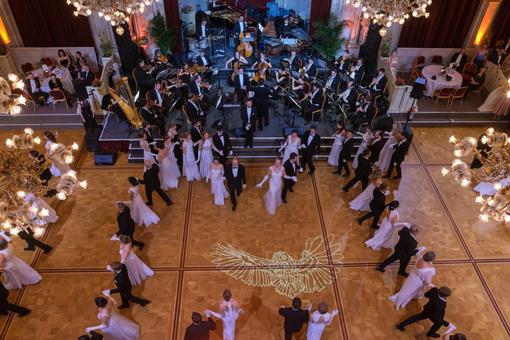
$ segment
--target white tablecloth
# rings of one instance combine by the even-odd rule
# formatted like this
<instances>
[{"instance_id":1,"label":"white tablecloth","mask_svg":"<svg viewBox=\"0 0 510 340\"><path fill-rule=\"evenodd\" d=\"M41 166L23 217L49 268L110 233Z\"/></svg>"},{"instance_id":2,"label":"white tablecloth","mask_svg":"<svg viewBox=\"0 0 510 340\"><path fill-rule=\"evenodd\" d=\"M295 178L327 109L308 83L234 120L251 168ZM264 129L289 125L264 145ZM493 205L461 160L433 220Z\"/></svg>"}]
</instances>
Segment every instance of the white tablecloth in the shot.
<instances>
[{"instance_id":1,"label":"white tablecloth","mask_svg":"<svg viewBox=\"0 0 510 340\"><path fill-rule=\"evenodd\" d=\"M440 65L430 65L423 68L422 73L423 77L427 79L426 88L426 96L432 97L434 91L438 89L449 88L459 89L462 85L462 75L458 72L454 70L449 70L448 74L454 78L448 82L440 71L444 67ZM434 80L431 78L436 74L436 79Z\"/></svg>"},{"instance_id":2,"label":"white tablecloth","mask_svg":"<svg viewBox=\"0 0 510 340\"><path fill-rule=\"evenodd\" d=\"M65 68L59 68L51 71L56 74L57 78L60 79L65 90L71 94L74 94L74 87L72 82L72 78L70 72ZM49 93L50 90L49 83L50 78L48 77L46 78L42 69L38 69L31 72L37 74L41 82L41 90L44 92Z\"/></svg>"}]
</instances>

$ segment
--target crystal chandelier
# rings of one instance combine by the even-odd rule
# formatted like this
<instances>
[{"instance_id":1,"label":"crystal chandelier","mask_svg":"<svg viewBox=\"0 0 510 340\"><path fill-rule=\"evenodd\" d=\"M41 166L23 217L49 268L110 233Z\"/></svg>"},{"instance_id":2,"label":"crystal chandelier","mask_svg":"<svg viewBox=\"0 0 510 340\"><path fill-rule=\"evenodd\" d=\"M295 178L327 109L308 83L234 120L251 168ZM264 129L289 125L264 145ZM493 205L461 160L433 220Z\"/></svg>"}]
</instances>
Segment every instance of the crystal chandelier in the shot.
<instances>
[{"instance_id":1,"label":"crystal chandelier","mask_svg":"<svg viewBox=\"0 0 510 340\"><path fill-rule=\"evenodd\" d=\"M375 24L383 26L379 31L380 35L383 36L387 33L386 28L391 27L393 23L398 24L403 24L411 15L414 17L429 17L429 13L427 11L427 7L432 4L432 0L346 0L346 4L351 4L356 8L361 8L362 14L365 19L370 19Z\"/></svg>"},{"instance_id":2,"label":"crystal chandelier","mask_svg":"<svg viewBox=\"0 0 510 340\"><path fill-rule=\"evenodd\" d=\"M87 180L78 180L76 171L70 169L59 177L52 177L46 184L40 177L41 169L47 168L49 164L41 164L40 160L29 155L36 145L41 143L41 138L34 135L34 131L29 128L25 128L22 134L16 135L6 140L7 149L0 150L0 225L14 235L29 228L33 231L36 237L44 234L44 228L51 220L50 211L40 197L51 191L57 193L56 197L61 200L73 194L78 187L87 189ZM74 161L73 152L79 148L75 142L69 147L55 142L47 156L53 162L62 162L69 165Z\"/></svg>"},{"instance_id":3,"label":"crystal chandelier","mask_svg":"<svg viewBox=\"0 0 510 340\"><path fill-rule=\"evenodd\" d=\"M113 26L124 24L129 22L129 16L137 12L143 13L146 6L149 6L160 0L67 0L67 4L75 6L74 14L77 16L80 15L89 16L93 13L96 12Z\"/></svg>"},{"instance_id":4,"label":"crystal chandelier","mask_svg":"<svg viewBox=\"0 0 510 340\"><path fill-rule=\"evenodd\" d=\"M485 188L490 188L491 190L484 189L483 193L476 197L475 202L481 205L479 217L482 221L486 222L492 219L499 222L510 223L510 140L506 133L495 132L494 128L489 128L479 139L472 137L466 137L459 140L455 136L451 136L449 141L454 144L454 156L456 157L452 162L450 168L443 168L442 171L443 176L451 174L456 182L463 187L467 187L474 183L478 184L482 183ZM464 157L469 157L474 155L481 163L481 167L473 169L466 163L459 158Z\"/></svg>"},{"instance_id":5,"label":"crystal chandelier","mask_svg":"<svg viewBox=\"0 0 510 340\"><path fill-rule=\"evenodd\" d=\"M8 113L14 115L21 113L21 105L26 105L26 99L23 95L24 91L23 90L25 85L23 81L14 73L10 73L7 80L0 76L0 113Z\"/></svg>"}]
</instances>

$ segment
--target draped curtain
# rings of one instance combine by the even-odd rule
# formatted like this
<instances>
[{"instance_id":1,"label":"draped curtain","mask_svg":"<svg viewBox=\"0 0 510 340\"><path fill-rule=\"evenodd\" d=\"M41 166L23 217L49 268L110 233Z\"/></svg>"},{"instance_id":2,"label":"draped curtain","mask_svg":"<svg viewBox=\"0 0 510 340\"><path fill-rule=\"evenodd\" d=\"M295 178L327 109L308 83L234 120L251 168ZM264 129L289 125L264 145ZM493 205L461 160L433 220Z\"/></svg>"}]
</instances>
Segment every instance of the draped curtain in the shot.
<instances>
[{"instance_id":1,"label":"draped curtain","mask_svg":"<svg viewBox=\"0 0 510 340\"><path fill-rule=\"evenodd\" d=\"M506 40L510 37L510 0L502 0L498 7L497 11L494 17L491 25L489 35L490 33L491 41L494 44L499 40L503 39Z\"/></svg>"},{"instance_id":2,"label":"draped curtain","mask_svg":"<svg viewBox=\"0 0 510 340\"><path fill-rule=\"evenodd\" d=\"M331 6L331 0L312 0L311 2L310 21L310 34L313 33L313 23L316 21L325 21L329 18Z\"/></svg>"},{"instance_id":3,"label":"draped curtain","mask_svg":"<svg viewBox=\"0 0 510 340\"><path fill-rule=\"evenodd\" d=\"M88 18L83 16L76 16L73 14L74 6L70 5L64 0L8 0L8 2L25 47L59 47L82 46L94 46L94 42L89 23Z\"/></svg>"},{"instance_id":4,"label":"draped curtain","mask_svg":"<svg viewBox=\"0 0 510 340\"><path fill-rule=\"evenodd\" d=\"M175 40L174 51L181 51L181 23L179 13L179 0L164 0L165 15L167 27L171 28L174 33L176 39Z\"/></svg>"},{"instance_id":5,"label":"draped curtain","mask_svg":"<svg viewBox=\"0 0 510 340\"><path fill-rule=\"evenodd\" d=\"M480 4L482 0L433 0L429 10L430 14L429 18L415 18L411 16L402 27L398 47L404 47L441 48L457 48L462 47L475 17Z\"/></svg>"}]
</instances>

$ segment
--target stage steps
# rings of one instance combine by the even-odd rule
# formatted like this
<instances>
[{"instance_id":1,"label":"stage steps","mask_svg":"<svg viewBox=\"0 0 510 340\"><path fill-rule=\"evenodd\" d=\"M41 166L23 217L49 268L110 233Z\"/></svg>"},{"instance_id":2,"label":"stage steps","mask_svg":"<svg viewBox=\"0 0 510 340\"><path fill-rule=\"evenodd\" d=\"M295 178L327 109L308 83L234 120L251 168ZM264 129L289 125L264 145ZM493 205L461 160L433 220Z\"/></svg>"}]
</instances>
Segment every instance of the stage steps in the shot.
<instances>
[{"instance_id":1,"label":"stage steps","mask_svg":"<svg viewBox=\"0 0 510 340\"><path fill-rule=\"evenodd\" d=\"M415 115L413 120L409 122L409 125L413 127L430 127L453 126L483 126L506 127L508 124L508 119L495 120L493 113L475 111L471 112L417 112ZM393 120L400 122L406 122L406 114L392 114Z\"/></svg>"},{"instance_id":2,"label":"stage steps","mask_svg":"<svg viewBox=\"0 0 510 340\"><path fill-rule=\"evenodd\" d=\"M3 114L0 115L0 129L21 129L25 127L29 127L35 129L64 129L83 128L83 124L80 115L75 113L23 113L15 116Z\"/></svg>"}]
</instances>

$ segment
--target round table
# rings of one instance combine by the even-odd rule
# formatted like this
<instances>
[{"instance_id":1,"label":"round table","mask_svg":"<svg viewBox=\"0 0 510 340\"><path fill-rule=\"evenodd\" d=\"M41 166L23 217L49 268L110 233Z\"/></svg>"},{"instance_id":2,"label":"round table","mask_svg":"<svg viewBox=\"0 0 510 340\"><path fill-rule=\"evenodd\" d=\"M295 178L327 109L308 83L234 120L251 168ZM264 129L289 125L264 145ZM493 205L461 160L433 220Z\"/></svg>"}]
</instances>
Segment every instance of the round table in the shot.
<instances>
[{"instance_id":1,"label":"round table","mask_svg":"<svg viewBox=\"0 0 510 340\"><path fill-rule=\"evenodd\" d=\"M458 72L452 69L448 70L447 74L453 78L448 82L445 77L441 72L444 67L441 65L430 65L423 68L422 73L423 77L427 80L426 87L426 96L432 97L435 90L446 88L450 88L459 89L462 85L463 80L462 75ZM437 79L431 79L435 75Z\"/></svg>"}]
</instances>

